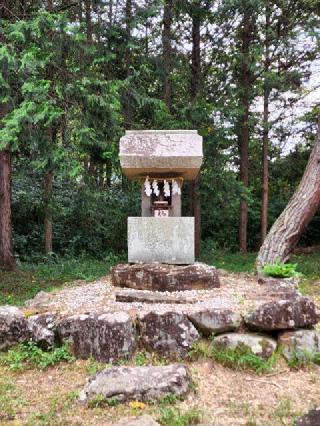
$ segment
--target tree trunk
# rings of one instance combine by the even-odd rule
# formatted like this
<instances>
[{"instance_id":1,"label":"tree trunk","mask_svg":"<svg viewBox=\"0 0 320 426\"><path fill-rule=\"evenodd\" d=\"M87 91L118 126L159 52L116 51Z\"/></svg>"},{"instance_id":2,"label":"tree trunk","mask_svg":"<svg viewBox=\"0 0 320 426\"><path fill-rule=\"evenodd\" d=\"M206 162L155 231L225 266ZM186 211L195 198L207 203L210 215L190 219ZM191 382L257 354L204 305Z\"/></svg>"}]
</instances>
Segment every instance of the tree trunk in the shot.
<instances>
[{"instance_id":1,"label":"tree trunk","mask_svg":"<svg viewBox=\"0 0 320 426\"><path fill-rule=\"evenodd\" d=\"M173 10L173 0L166 0L164 5L163 24L162 38L163 50L164 79L163 98L169 110L171 111L172 105L172 86L171 82L172 62L172 48L171 43L172 35L171 31Z\"/></svg>"},{"instance_id":2,"label":"tree trunk","mask_svg":"<svg viewBox=\"0 0 320 426\"><path fill-rule=\"evenodd\" d=\"M12 248L12 236L11 213L11 152L9 148L0 151L0 269L5 270L14 270L16 266Z\"/></svg>"},{"instance_id":3,"label":"tree trunk","mask_svg":"<svg viewBox=\"0 0 320 426\"><path fill-rule=\"evenodd\" d=\"M240 169L240 179L244 187L248 189L249 181L249 177L248 173L249 165L249 107L250 99L249 95L250 83L250 71L249 67L250 57L249 53L251 36L251 30L250 11L245 8L243 15L241 38L241 45L242 61L240 79L240 101L242 112L240 119L239 134ZM246 253L247 251L247 235L248 213L248 205L246 200L243 197L240 201L239 237L239 247L241 252Z\"/></svg>"},{"instance_id":4,"label":"tree trunk","mask_svg":"<svg viewBox=\"0 0 320 426\"><path fill-rule=\"evenodd\" d=\"M269 138L269 100L270 90L268 81L269 77L268 75L270 62L269 42L270 36L269 37L270 25L270 10L269 1L266 4L265 39L265 44L264 85L264 102L263 119L262 164L262 191L261 214L261 243L262 245L267 235L268 223L268 210L269 188L269 165L268 160Z\"/></svg>"},{"instance_id":5,"label":"tree trunk","mask_svg":"<svg viewBox=\"0 0 320 426\"><path fill-rule=\"evenodd\" d=\"M192 44L191 67L191 80L190 85L191 101L195 101L199 94L201 78L201 58L200 29L201 25L200 10L200 1L195 1L191 10L192 18ZM199 258L201 246L201 213L200 190L200 175L198 175L197 179L191 183L191 190L192 198L190 201L193 207L193 213L195 220L195 258Z\"/></svg>"},{"instance_id":6,"label":"tree trunk","mask_svg":"<svg viewBox=\"0 0 320 426\"><path fill-rule=\"evenodd\" d=\"M52 238L53 234L52 229L53 228L52 223L53 223L52 216L52 199L53 177L53 172L54 171L50 170L45 173L44 182L44 236L45 254L46 256L53 251L53 247Z\"/></svg>"},{"instance_id":7,"label":"tree trunk","mask_svg":"<svg viewBox=\"0 0 320 426\"><path fill-rule=\"evenodd\" d=\"M12 243L12 234L11 189L11 151L9 147L0 150L0 269L5 270L13 270L17 268L13 254ZM9 1L5 0L0 8L0 18L8 20L12 19L11 9ZM7 114L9 109L7 103L0 103L0 121ZM4 38L0 33L0 44L5 42ZM5 68L2 73L5 74Z\"/></svg>"},{"instance_id":8,"label":"tree trunk","mask_svg":"<svg viewBox=\"0 0 320 426\"><path fill-rule=\"evenodd\" d=\"M269 263L284 262L288 260L290 254L293 250L298 242L303 232L317 210L320 204L320 118L319 118L317 138L301 181L297 189L293 195L287 206L273 225L266 238L259 252L256 263L258 268L262 268L265 264Z\"/></svg>"},{"instance_id":9,"label":"tree trunk","mask_svg":"<svg viewBox=\"0 0 320 426\"><path fill-rule=\"evenodd\" d=\"M130 92L128 88L125 94L124 105L123 116L124 114L124 125L125 129L130 129L132 121L132 110L130 100ZM125 15L126 31L127 43L130 44L131 35L132 13L132 0L126 0L125 7ZM128 78L130 76L131 54L131 50L128 44L126 49L125 56L125 62L126 74Z\"/></svg>"}]
</instances>

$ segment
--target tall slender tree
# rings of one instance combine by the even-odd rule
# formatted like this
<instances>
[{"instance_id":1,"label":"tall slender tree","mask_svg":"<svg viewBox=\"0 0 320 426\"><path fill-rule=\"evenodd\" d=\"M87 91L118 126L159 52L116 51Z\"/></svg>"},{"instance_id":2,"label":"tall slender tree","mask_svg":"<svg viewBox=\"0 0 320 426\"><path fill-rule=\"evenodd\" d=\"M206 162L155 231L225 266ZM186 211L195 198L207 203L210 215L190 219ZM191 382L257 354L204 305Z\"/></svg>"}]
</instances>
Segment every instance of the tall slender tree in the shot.
<instances>
[{"instance_id":1,"label":"tall slender tree","mask_svg":"<svg viewBox=\"0 0 320 426\"><path fill-rule=\"evenodd\" d=\"M10 145L8 144L0 148L0 269L11 270L15 269L16 266L13 254L12 240L11 195L11 152ZM0 21L11 21L15 15L13 2L9 0L4 0L0 6ZM0 98L0 129L2 119L6 116L10 109L10 106L6 94L2 91L2 98ZM3 80L6 81L8 77L8 71L7 64L3 63L1 71ZM0 44L5 45L6 40L4 35L0 30Z\"/></svg>"}]
</instances>

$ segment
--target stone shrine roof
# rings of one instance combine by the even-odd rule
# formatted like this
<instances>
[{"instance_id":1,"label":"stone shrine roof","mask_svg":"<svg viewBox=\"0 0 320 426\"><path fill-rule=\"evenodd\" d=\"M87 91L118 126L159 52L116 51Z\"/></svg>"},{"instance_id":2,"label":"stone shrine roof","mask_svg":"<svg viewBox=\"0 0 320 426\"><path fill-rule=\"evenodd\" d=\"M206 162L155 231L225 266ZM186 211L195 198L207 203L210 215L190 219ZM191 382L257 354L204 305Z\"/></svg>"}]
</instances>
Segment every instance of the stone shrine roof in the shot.
<instances>
[{"instance_id":1,"label":"stone shrine roof","mask_svg":"<svg viewBox=\"0 0 320 426\"><path fill-rule=\"evenodd\" d=\"M150 177L181 177L186 180L195 180L201 166L203 157L202 144L202 137L198 134L196 130L140 130L138 131L126 131L125 135L120 139L120 161L123 172L129 179L142 178L148 175Z\"/></svg>"}]
</instances>

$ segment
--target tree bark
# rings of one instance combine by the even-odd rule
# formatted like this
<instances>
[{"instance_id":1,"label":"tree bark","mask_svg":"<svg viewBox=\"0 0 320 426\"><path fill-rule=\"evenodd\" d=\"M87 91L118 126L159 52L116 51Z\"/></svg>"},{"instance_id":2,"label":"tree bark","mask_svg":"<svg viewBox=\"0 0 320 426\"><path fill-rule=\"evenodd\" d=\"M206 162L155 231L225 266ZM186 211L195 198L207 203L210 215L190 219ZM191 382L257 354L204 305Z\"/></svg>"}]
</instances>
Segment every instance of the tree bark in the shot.
<instances>
[{"instance_id":1,"label":"tree bark","mask_svg":"<svg viewBox=\"0 0 320 426\"><path fill-rule=\"evenodd\" d=\"M192 27L192 43L191 66L191 78L190 85L191 101L195 101L199 95L201 84L201 45L200 30L201 26L200 7L201 6L199 1L194 1L191 9ZM199 258L201 246L201 213L200 190L200 176L199 174L195 181L191 183L191 188L190 192L192 196L190 202L193 207L193 213L195 220L195 259Z\"/></svg>"},{"instance_id":2,"label":"tree bark","mask_svg":"<svg viewBox=\"0 0 320 426\"><path fill-rule=\"evenodd\" d=\"M249 115L250 97L249 93L250 87L250 44L252 27L251 22L250 11L245 7L243 14L241 37L241 48L242 58L240 79L239 80L241 85L240 90L240 101L242 112L240 119L239 132L240 171L240 179L244 187L248 189L249 181ZM241 198L240 203L239 234L239 247L241 252L246 253L247 251L247 235L248 213L248 205L245 198Z\"/></svg>"},{"instance_id":3,"label":"tree bark","mask_svg":"<svg viewBox=\"0 0 320 426\"><path fill-rule=\"evenodd\" d=\"M9 148L0 151L0 269L5 270L14 270L16 266L15 260L13 255L12 244L11 203L11 152Z\"/></svg>"},{"instance_id":4,"label":"tree bark","mask_svg":"<svg viewBox=\"0 0 320 426\"><path fill-rule=\"evenodd\" d=\"M13 255L12 240L12 221L11 198L11 151L9 147L0 150L0 269L5 270L15 270L16 266L15 259ZM10 1L5 0L0 7L0 18L8 20L13 19L9 12L11 9ZM4 103L0 103L0 123L9 110L8 104ZM5 43L4 37L0 35L0 43ZM2 73L5 74L5 68Z\"/></svg>"},{"instance_id":5,"label":"tree bark","mask_svg":"<svg viewBox=\"0 0 320 426\"><path fill-rule=\"evenodd\" d=\"M130 129L132 121L132 110L130 100L130 92L128 88L125 93L124 106L123 114L124 116L124 125L125 129ZM130 43L131 36L132 14L132 0L126 0L125 7L125 19L126 31L127 43ZM129 46L127 46L125 54L125 62L126 74L128 78L130 76L131 54L131 50Z\"/></svg>"},{"instance_id":6,"label":"tree bark","mask_svg":"<svg viewBox=\"0 0 320 426\"><path fill-rule=\"evenodd\" d=\"M171 112L172 106L172 86L171 82L172 62L172 45L171 47L172 33L171 29L172 25L173 5L173 0L166 0L164 5L162 38L163 52L164 78L163 97L164 101Z\"/></svg>"},{"instance_id":7,"label":"tree bark","mask_svg":"<svg viewBox=\"0 0 320 426\"><path fill-rule=\"evenodd\" d=\"M265 44L264 85L264 99L263 120L262 155L262 189L261 212L261 245L262 245L267 235L268 223L268 212L269 190L269 165L268 161L269 139L269 100L270 90L268 80L269 79L268 75L270 63L270 54L269 50L270 38L269 34L270 28L270 6L268 1L266 2L265 29Z\"/></svg>"},{"instance_id":8,"label":"tree bark","mask_svg":"<svg viewBox=\"0 0 320 426\"><path fill-rule=\"evenodd\" d=\"M273 225L260 249L256 262L258 270L268 263L284 262L288 260L291 253L298 242L303 232L319 207L320 203L320 117L319 119L317 137L302 179L297 189L290 200L287 206Z\"/></svg>"},{"instance_id":9,"label":"tree bark","mask_svg":"<svg viewBox=\"0 0 320 426\"><path fill-rule=\"evenodd\" d=\"M53 251L53 233L52 228L53 230L52 209L52 199L53 177L53 172L54 171L50 170L45 173L44 182L44 236L45 254L46 256Z\"/></svg>"}]
</instances>

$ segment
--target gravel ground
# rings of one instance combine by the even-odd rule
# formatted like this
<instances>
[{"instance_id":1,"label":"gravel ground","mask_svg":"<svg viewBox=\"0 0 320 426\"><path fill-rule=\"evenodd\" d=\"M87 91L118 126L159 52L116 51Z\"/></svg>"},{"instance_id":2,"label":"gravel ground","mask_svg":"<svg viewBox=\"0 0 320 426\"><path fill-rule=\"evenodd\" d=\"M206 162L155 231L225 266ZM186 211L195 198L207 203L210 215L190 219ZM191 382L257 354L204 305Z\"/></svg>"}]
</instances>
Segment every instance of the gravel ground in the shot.
<instances>
[{"instance_id":1,"label":"gravel ground","mask_svg":"<svg viewBox=\"0 0 320 426\"><path fill-rule=\"evenodd\" d=\"M208 308L213 309L230 309L234 311L246 312L261 304L271 300L278 299L283 296L283 292L271 292L269 286L259 284L254 276L247 274L233 274L220 270L221 287L210 290L198 290L178 292L152 292L140 290L131 290L137 293L142 294L155 293L176 299L180 297L188 303L167 303L119 302L115 299L116 293L130 292L130 289L123 289L113 286L109 275L90 283L77 282L75 286L49 293L43 292L38 293L35 297L26 303L26 309L30 311L43 312L47 311L56 312L62 316L69 314L93 312L108 312L125 311L134 316L152 311L161 313L170 311L181 312L191 312Z\"/></svg>"}]
</instances>

